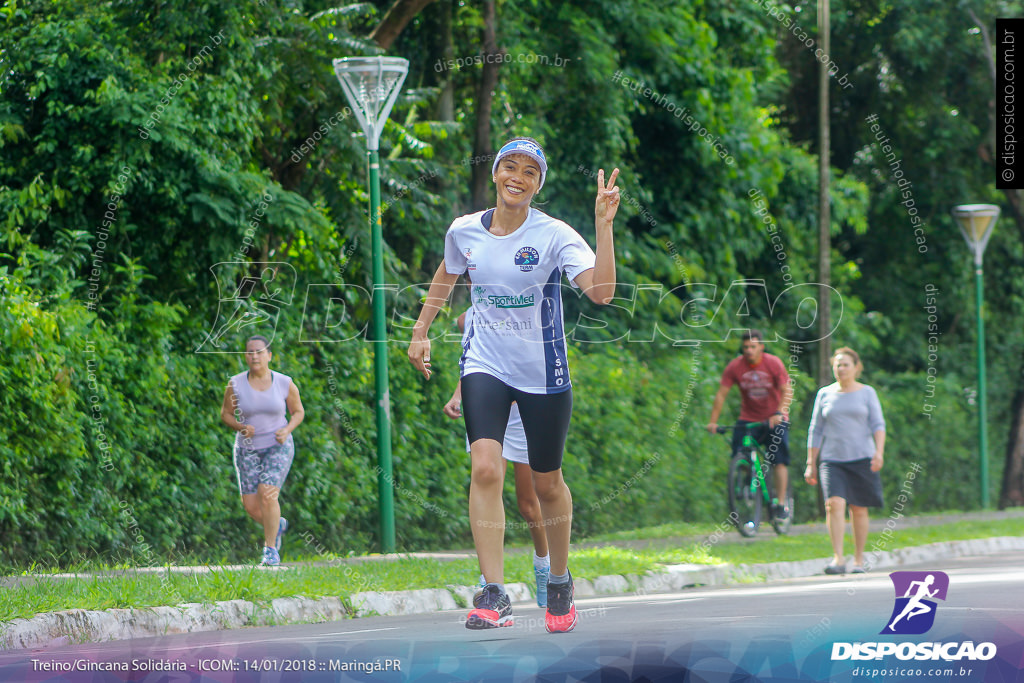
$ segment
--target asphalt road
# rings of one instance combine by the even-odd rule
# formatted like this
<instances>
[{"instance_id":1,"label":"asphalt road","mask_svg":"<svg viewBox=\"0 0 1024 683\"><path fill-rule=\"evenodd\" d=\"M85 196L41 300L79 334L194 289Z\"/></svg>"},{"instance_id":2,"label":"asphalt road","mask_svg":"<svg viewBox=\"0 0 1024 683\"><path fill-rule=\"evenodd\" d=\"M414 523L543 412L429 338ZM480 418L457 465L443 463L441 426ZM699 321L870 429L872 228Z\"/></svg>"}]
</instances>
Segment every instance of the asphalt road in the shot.
<instances>
[{"instance_id":1,"label":"asphalt road","mask_svg":"<svg viewBox=\"0 0 1024 683\"><path fill-rule=\"evenodd\" d=\"M462 626L465 610L400 617L379 617L320 624L202 633L0 654L0 681L80 682L85 681L525 681L921 681L1024 681L1024 552L949 560L941 566L909 567L905 570L942 571L950 577L946 600L935 600L934 625L923 635L878 635L891 620L896 594L888 573L826 577L688 590L669 594L607 596L579 601L580 625L570 634L546 634L541 609L531 605L515 605L516 625L491 631L469 631ZM910 643L897 654L866 660L837 659L851 648L835 644L875 642ZM945 651L956 661L899 659L919 643L958 643ZM128 671L106 671L124 665Z\"/></svg>"}]
</instances>

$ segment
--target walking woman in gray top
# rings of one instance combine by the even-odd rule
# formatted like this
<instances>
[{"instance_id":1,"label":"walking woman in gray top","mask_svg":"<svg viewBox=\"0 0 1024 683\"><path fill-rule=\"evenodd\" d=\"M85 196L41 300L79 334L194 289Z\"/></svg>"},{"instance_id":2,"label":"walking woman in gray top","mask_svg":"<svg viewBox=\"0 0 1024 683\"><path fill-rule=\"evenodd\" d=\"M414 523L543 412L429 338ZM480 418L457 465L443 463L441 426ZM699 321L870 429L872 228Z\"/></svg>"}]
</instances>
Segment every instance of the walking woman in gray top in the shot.
<instances>
[{"instance_id":1,"label":"walking woman in gray top","mask_svg":"<svg viewBox=\"0 0 1024 683\"><path fill-rule=\"evenodd\" d=\"M833 549L833 559L825 568L825 574L842 574L846 572L845 556L843 548L847 505L852 519L855 555L852 573L863 573L865 569L863 554L868 533L868 508L883 506L881 479L878 471L882 468L885 439L885 424L877 394L873 388L857 381L863 368L856 352L846 346L835 351L832 357L832 369L837 383L819 389L815 401L808 436L808 456L804 477L808 484L816 485L820 476L826 511L826 519Z\"/></svg>"},{"instance_id":2,"label":"walking woman in gray top","mask_svg":"<svg viewBox=\"0 0 1024 683\"><path fill-rule=\"evenodd\" d=\"M282 537L289 524L281 514L278 497L294 457L294 446L291 432L303 421L304 412L297 386L288 376L269 369L272 358L266 337L255 335L247 339L245 355L248 371L233 376L226 387L221 410L221 420L236 432L234 459L243 506L251 518L263 527L264 545L261 566L279 566Z\"/></svg>"}]
</instances>

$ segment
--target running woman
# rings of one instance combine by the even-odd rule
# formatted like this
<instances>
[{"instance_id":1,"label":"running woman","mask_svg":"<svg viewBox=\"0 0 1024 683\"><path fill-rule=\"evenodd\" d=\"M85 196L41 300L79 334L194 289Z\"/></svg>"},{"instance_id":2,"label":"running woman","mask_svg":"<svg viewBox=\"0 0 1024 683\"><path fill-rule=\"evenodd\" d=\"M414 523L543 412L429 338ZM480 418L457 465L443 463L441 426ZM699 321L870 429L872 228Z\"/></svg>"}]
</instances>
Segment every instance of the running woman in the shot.
<instances>
[{"instance_id":1,"label":"running woman","mask_svg":"<svg viewBox=\"0 0 1024 683\"><path fill-rule=\"evenodd\" d=\"M528 527L534 547L533 562L536 586L536 599L538 607L547 607L547 584L550 568L547 538L539 501L535 490L529 463L526 437L517 403L513 404L503 441L501 455L505 460L513 463L515 488L518 508ZM462 417L461 379L455 389L452 396L443 409L444 414L453 419ZM467 341L465 334L469 326L468 321L472 319L472 307L460 316L458 325L463 334L463 344ZM471 452L467 437L466 451ZM500 474L504 479L505 467ZM481 581L482 588L487 581Z\"/></svg>"},{"instance_id":2,"label":"running woman","mask_svg":"<svg viewBox=\"0 0 1024 683\"><path fill-rule=\"evenodd\" d=\"M531 207L532 198L542 189L548 168L543 150L535 140L515 137L500 149L491 168L497 196L496 208L456 218L445 238L445 257L436 272L414 330L408 354L413 365L430 379L429 329L439 309L444 306L460 274L471 273L473 317L460 362L464 410L472 463L469 510L475 547L487 585L477 594L466 622L467 629L481 629L513 625L512 609L504 585L503 559L504 524L502 444L512 403L518 403L527 439L529 459L547 533L551 562L545 623L548 632L570 632L577 624L568 558L573 502L560 470L572 407L572 397L564 338L560 287L563 273L596 304L610 303L615 287L613 221L620 199L615 168L606 183L603 169L598 172L595 208L596 254L573 228Z\"/></svg>"},{"instance_id":3,"label":"running woman","mask_svg":"<svg viewBox=\"0 0 1024 683\"><path fill-rule=\"evenodd\" d=\"M289 376L270 370L272 356L266 337L255 335L247 339L245 357L249 370L231 377L225 390L221 412L221 420L236 432L234 460L243 507L252 519L263 527L264 543L261 566L275 566L280 564L279 552L288 523L281 515L279 494L294 458L294 444L291 434L303 420L304 412L298 388Z\"/></svg>"}]
</instances>

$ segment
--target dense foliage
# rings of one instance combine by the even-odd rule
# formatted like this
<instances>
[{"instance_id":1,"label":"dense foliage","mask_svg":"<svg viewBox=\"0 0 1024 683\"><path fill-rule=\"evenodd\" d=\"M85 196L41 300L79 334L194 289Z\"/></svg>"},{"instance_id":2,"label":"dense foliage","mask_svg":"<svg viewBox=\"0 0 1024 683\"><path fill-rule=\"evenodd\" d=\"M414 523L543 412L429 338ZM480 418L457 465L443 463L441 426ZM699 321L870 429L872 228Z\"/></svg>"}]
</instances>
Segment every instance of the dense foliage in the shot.
<instances>
[{"instance_id":1,"label":"dense foliage","mask_svg":"<svg viewBox=\"0 0 1024 683\"><path fill-rule=\"evenodd\" d=\"M365 144L329 64L332 57L380 52L367 37L390 4L381 0L338 7L322 2L36 2L0 7L0 379L3 422L0 443L0 564L95 555L152 564L188 553L208 559L253 557L257 534L237 502L228 431L218 418L226 378L242 369L242 338L256 332L273 335L274 367L296 379L307 417L296 434L297 454L282 500L294 529L339 554L377 549L372 347L365 339L370 279ZM595 171L619 166L624 201L615 227L620 299L600 309L566 292L576 398L565 469L574 497L578 535L678 520L725 520L726 443L703 430L721 369L736 352L735 328L762 326L797 381L792 440L800 522L817 515L816 491L799 482L813 382L814 312L817 190L813 98L817 60L766 8L776 7L814 27L814 4L531 0L498 4L497 36L504 53L490 123L493 145L514 134L535 136L545 144L552 168L538 205L592 239ZM972 317L966 252L947 214L951 203L1000 200L975 151L987 131L986 54L974 23L956 4L917 0L898 5L858 3L835 20L832 46L853 88L834 86L832 218L835 342L861 350L889 421L885 491L892 502L915 461L926 468L914 484L910 510L974 507L977 503ZM469 470L460 427L440 414L457 377L455 336L435 345L435 378L425 384L404 359L408 325L441 254L445 228L468 207L473 154L483 16L475 4L443 0L427 5L388 51L410 59L410 74L381 140L386 278L392 284L391 398L398 540L402 549L466 545L471 540L465 514ZM1014 229L999 229L985 258L1004 283L988 290L989 337L992 454L1002 452L1020 358L1024 246ZM917 248L900 191L865 119L873 113L899 149L928 229L926 253ZM927 358L925 286L938 289L939 360ZM435 324L438 336L454 331L449 316ZM999 482L1000 458L993 456L993 490ZM466 293L456 293L452 313L466 304Z\"/></svg>"}]
</instances>

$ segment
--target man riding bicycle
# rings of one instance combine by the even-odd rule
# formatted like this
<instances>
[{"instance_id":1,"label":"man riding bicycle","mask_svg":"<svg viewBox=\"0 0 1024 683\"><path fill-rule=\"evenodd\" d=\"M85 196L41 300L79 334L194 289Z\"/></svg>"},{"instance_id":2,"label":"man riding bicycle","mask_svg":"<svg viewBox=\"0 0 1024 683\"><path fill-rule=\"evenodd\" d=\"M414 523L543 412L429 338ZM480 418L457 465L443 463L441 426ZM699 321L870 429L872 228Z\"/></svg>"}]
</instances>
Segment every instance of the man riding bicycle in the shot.
<instances>
[{"instance_id":1,"label":"man riding bicycle","mask_svg":"<svg viewBox=\"0 0 1024 683\"><path fill-rule=\"evenodd\" d=\"M764 352L763 333L751 328L742 337L742 355L731 361L723 372L719 388L715 396L708 429L713 435L718 427L717 422L731 387L735 384L739 386L741 397L741 409L732 438L733 455L741 448L746 425L752 422L768 423L768 427L752 431L751 436L767 448L767 461L773 465L777 501L787 500L789 451L789 409L793 394L788 374L782 361L778 357ZM789 511L780 501L772 512L778 520L788 518Z\"/></svg>"}]
</instances>

